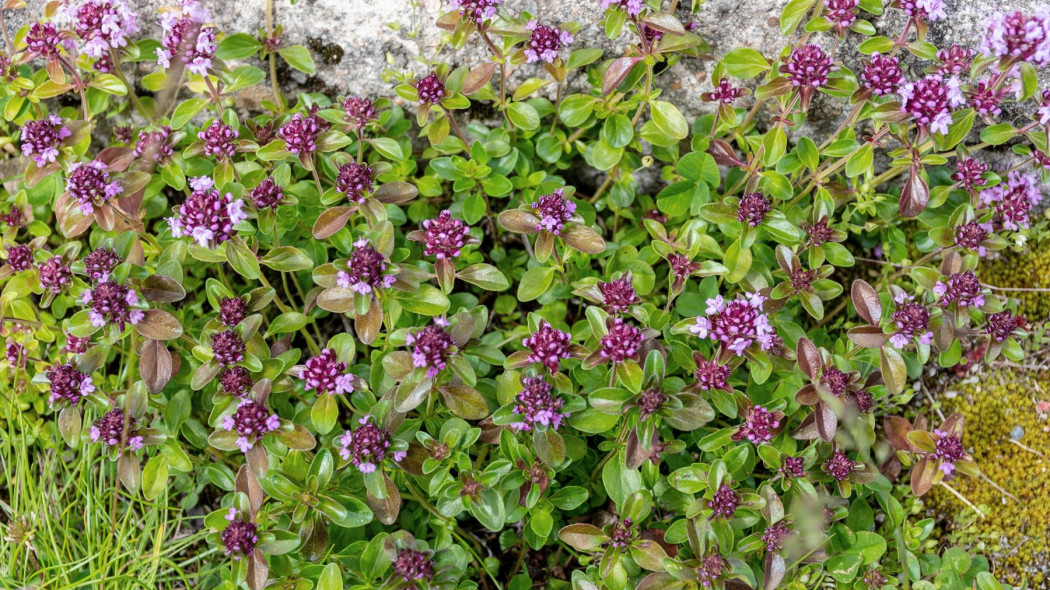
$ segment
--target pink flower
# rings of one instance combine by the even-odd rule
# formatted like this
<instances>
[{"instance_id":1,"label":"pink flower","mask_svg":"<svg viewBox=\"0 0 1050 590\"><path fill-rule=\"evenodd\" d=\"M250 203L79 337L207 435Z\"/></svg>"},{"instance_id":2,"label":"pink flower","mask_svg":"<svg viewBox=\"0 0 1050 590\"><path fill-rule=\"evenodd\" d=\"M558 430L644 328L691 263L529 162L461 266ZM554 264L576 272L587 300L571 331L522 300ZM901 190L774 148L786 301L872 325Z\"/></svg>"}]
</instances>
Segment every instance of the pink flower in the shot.
<instances>
[{"instance_id":1,"label":"pink flower","mask_svg":"<svg viewBox=\"0 0 1050 590\"><path fill-rule=\"evenodd\" d=\"M535 19L527 24L526 28L531 34L524 51L528 63L539 61L552 63L559 57L558 52L563 48L573 42L573 36L568 32L555 27L540 25Z\"/></svg>"},{"instance_id":2,"label":"pink flower","mask_svg":"<svg viewBox=\"0 0 1050 590\"><path fill-rule=\"evenodd\" d=\"M743 355L744 351L753 344L758 344L762 350L769 350L772 346L775 332L762 308L765 297L757 293L749 293L728 303L720 296L707 300L707 316L696 318L695 325L689 330L702 339L708 339L722 343L739 356Z\"/></svg>"}]
</instances>

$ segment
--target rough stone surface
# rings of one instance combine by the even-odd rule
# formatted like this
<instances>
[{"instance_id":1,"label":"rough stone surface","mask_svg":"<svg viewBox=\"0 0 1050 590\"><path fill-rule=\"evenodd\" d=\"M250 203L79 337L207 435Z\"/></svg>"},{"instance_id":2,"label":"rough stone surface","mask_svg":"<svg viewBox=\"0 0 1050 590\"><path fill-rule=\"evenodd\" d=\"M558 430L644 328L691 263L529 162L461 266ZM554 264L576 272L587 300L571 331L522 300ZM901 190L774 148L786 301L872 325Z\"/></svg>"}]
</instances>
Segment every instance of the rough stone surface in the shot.
<instances>
[{"instance_id":1,"label":"rough stone surface","mask_svg":"<svg viewBox=\"0 0 1050 590\"><path fill-rule=\"evenodd\" d=\"M443 43L445 33L433 24L447 8L447 0L301 0L293 5L287 0L274 0L276 22L283 25L285 43L310 47L319 68L314 78L295 72L281 72L282 82L289 92L298 90L323 91L339 95L393 96L394 75L405 71L426 72L428 59L475 66L487 58L482 43L475 36L464 51L456 52ZM694 17L700 34L711 44L717 57L736 47L754 47L771 59L791 40L780 35L778 17L787 0L707 0L695 17L687 12L691 2L679 1L678 17L685 22ZM560 0L505 0L504 8L513 12L527 11L549 24L573 21L582 24L573 47L602 46L608 58L620 54L629 37L608 41L599 23L601 12L598 0L567 2ZM1010 6L1030 11L1040 0L947 0L949 18L932 24L928 40L940 45L956 42L973 48L979 43L988 15ZM689 117L708 111L698 96L709 88L708 75L713 61L687 58L658 77L658 85L665 90L665 95ZM265 28L265 1L208 0L218 27L227 32L255 32ZM129 0L139 13L145 34L158 35L157 11L172 2L164 0ZM873 21L881 34L896 36L905 21L903 12L888 7L884 16ZM841 102L816 99L811 116L817 123L842 116ZM851 32L846 41L838 46L835 56L851 68L860 62L855 47L863 39ZM8 22L16 28L41 15L44 2L38 1L28 9L7 13ZM530 65L514 73L511 86L530 76ZM818 35L815 40L828 48L833 44L830 35Z\"/></svg>"}]
</instances>

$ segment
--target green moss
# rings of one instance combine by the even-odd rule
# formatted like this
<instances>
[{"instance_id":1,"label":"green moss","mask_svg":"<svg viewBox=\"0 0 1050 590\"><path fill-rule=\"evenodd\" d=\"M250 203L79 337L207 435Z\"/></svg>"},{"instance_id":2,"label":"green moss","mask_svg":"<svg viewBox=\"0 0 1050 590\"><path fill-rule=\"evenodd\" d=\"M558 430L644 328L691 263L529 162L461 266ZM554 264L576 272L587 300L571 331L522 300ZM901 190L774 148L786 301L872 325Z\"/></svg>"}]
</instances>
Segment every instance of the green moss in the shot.
<instances>
[{"instance_id":1,"label":"green moss","mask_svg":"<svg viewBox=\"0 0 1050 590\"><path fill-rule=\"evenodd\" d=\"M1050 244L1043 242L1039 244L1033 244L1023 253L1006 253L993 259L987 259L982 262L980 273L982 281L988 284L1000 287L1017 288L1031 288L1050 289ZM1006 292L999 293L1018 299L1020 312L1026 315L1030 321L1044 321L1050 318L1050 292Z\"/></svg>"},{"instance_id":2,"label":"green moss","mask_svg":"<svg viewBox=\"0 0 1050 590\"><path fill-rule=\"evenodd\" d=\"M1050 567L1050 544L1045 533L1050 529L1050 460L1011 442L1011 432L1016 437L1023 430L1018 442L1043 454L1050 448L1047 417L1036 406L1050 397L1050 373L1019 373L1000 371L982 375L977 381L960 384L950 389L958 394L943 401L946 412L959 411L966 417L965 442L985 475L1019 500L1011 500L983 479L962 477L953 480L950 485L986 513L984 518L978 518L947 490L935 488L926 499L928 505L946 524L949 544L962 545L988 556L1001 579L1012 584L1026 580L1031 587L1041 587L1047 578L1043 571Z\"/></svg>"}]
</instances>

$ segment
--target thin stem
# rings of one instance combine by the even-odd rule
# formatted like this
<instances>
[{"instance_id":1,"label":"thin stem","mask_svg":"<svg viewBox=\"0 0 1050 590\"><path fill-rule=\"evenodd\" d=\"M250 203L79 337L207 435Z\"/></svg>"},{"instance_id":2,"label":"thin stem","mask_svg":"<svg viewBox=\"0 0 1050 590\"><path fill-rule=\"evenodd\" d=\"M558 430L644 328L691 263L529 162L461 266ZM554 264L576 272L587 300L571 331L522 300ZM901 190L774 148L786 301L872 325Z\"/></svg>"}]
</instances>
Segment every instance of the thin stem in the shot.
<instances>
[{"instance_id":1,"label":"thin stem","mask_svg":"<svg viewBox=\"0 0 1050 590\"><path fill-rule=\"evenodd\" d=\"M3 15L3 10L0 10L0 29L2 29L4 38L6 43L8 54L14 54L14 48L8 29L6 25L6 21Z\"/></svg>"},{"instance_id":2,"label":"thin stem","mask_svg":"<svg viewBox=\"0 0 1050 590\"><path fill-rule=\"evenodd\" d=\"M939 485L945 488L949 491L960 500L975 511L982 520L985 516L985 513L982 511L975 505L963 496L957 491L946 483L942 481Z\"/></svg>"},{"instance_id":3,"label":"thin stem","mask_svg":"<svg viewBox=\"0 0 1050 590\"><path fill-rule=\"evenodd\" d=\"M987 483L1004 495L1016 501L1021 501L1017 497L1004 489L988 477L984 472L980 472L980 477Z\"/></svg>"},{"instance_id":4,"label":"thin stem","mask_svg":"<svg viewBox=\"0 0 1050 590\"><path fill-rule=\"evenodd\" d=\"M112 70L114 73L126 87L130 98L135 109L152 125L154 121L152 117L140 100L135 92L133 87L128 81L122 70L120 58L118 51L110 50L110 58L113 65ZM181 85L181 73L180 76L180 82L175 91L177 93L178 89ZM172 104L176 103L173 99Z\"/></svg>"},{"instance_id":5,"label":"thin stem","mask_svg":"<svg viewBox=\"0 0 1050 590\"><path fill-rule=\"evenodd\" d=\"M1003 287L982 283L982 286L995 291L1014 292L1027 292L1050 293L1050 288L1035 288L1013 287Z\"/></svg>"},{"instance_id":6,"label":"thin stem","mask_svg":"<svg viewBox=\"0 0 1050 590\"><path fill-rule=\"evenodd\" d=\"M318 159L314 158L311 168L312 175L318 192L319 197L324 194L324 190L317 170L317 160Z\"/></svg>"},{"instance_id":7,"label":"thin stem","mask_svg":"<svg viewBox=\"0 0 1050 590\"><path fill-rule=\"evenodd\" d=\"M447 108L443 107L442 108L445 112L448 119L455 133L461 140L463 142L466 149L470 149L470 144L464 135L451 113Z\"/></svg>"},{"instance_id":8,"label":"thin stem","mask_svg":"<svg viewBox=\"0 0 1050 590\"><path fill-rule=\"evenodd\" d=\"M272 88L277 106L283 111L285 106L284 98L279 88L277 77L276 64L276 56L274 52L270 51L268 55L269 61L269 66ZM266 22L267 38L272 39L274 34L273 21L273 0L266 0Z\"/></svg>"}]
</instances>

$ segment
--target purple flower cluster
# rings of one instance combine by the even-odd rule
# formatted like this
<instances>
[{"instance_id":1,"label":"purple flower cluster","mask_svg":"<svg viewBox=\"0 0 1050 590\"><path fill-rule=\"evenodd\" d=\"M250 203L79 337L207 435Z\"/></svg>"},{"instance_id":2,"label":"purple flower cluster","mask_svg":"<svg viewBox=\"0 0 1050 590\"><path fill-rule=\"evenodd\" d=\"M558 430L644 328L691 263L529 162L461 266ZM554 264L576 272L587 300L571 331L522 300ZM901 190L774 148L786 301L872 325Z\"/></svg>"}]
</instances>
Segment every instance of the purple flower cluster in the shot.
<instances>
[{"instance_id":1,"label":"purple flower cluster","mask_svg":"<svg viewBox=\"0 0 1050 590\"><path fill-rule=\"evenodd\" d=\"M421 104L435 104L440 102L448 94L444 83L435 73L431 73L417 81L416 88L418 97Z\"/></svg>"},{"instance_id":2,"label":"purple flower cluster","mask_svg":"<svg viewBox=\"0 0 1050 590\"><path fill-rule=\"evenodd\" d=\"M540 221L536 227L536 231L548 231L558 236L565 223L571 220L576 210L576 204L564 196L564 189L560 188L551 193L540 197L532 206L540 217Z\"/></svg>"},{"instance_id":3,"label":"purple flower cluster","mask_svg":"<svg viewBox=\"0 0 1050 590\"><path fill-rule=\"evenodd\" d=\"M780 412L771 412L762 406L756 405L745 411L745 421L733 436L733 440L747 440L756 445L767 443L773 439L781 423L784 415Z\"/></svg>"},{"instance_id":4,"label":"purple flower cluster","mask_svg":"<svg viewBox=\"0 0 1050 590\"><path fill-rule=\"evenodd\" d=\"M248 309L244 300L237 297L223 297L219 303L219 320L224 326L231 327L237 326L248 314Z\"/></svg>"},{"instance_id":5,"label":"purple flower cluster","mask_svg":"<svg viewBox=\"0 0 1050 590\"><path fill-rule=\"evenodd\" d=\"M936 57L942 63L937 68L937 72L948 75L958 75L962 74L970 69L974 52L967 48L965 48L953 43L950 48L937 50Z\"/></svg>"},{"instance_id":6,"label":"purple flower cluster","mask_svg":"<svg viewBox=\"0 0 1050 590\"><path fill-rule=\"evenodd\" d=\"M435 318L433 323L413 334L409 334L406 341L408 345L413 347L413 365L418 368L426 368L428 377L432 379L437 376L440 371L445 369L448 361L452 354L455 342L446 329L448 322L441 318Z\"/></svg>"},{"instance_id":7,"label":"purple flower cluster","mask_svg":"<svg viewBox=\"0 0 1050 590\"><path fill-rule=\"evenodd\" d=\"M16 245L9 248L7 254L7 265L13 272L21 272L29 270L33 267L34 262L32 250L29 246L23 245Z\"/></svg>"},{"instance_id":8,"label":"purple flower cluster","mask_svg":"<svg viewBox=\"0 0 1050 590\"><path fill-rule=\"evenodd\" d=\"M898 57L881 55L877 52L872 54L869 60L865 60L865 67L861 75L863 86L868 89L876 96L881 96L897 92L903 80L903 74Z\"/></svg>"},{"instance_id":9,"label":"purple flower cluster","mask_svg":"<svg viewBox=\"0 0 1050 590\"><path fill-rule=\"evenodd\" d=\"M320 135L330 128L330 124L314 112L305 116L301 113L296 113L290 120L280 127L278 134L286 143L286 149L293 154L303 154L310 155L317 149L316 142Z\"/></svg>"},{"instance_id":10,"label":"purple flower cluster","mask_svg":"<svg viewBox=\"0 0 1050 590\"><path fill-rule=\"evenodd\" d=\"M692 274L701 268L701 264L693 261L688 257L679 253L670 253L667 257L673 279L674 289L679 289Z\"/></svg>"},{"instance_id":11,"label":"purple flower cluster","mask_svg":"<svg viewBox=\"0 0 1050 590\"><path fill-rule=\"evenodd\" d=\"M980 115L985 116L996 117L1001 114L1000 104L1009 92L1007 88L998 88L994 85L994 81L990 79L985 79L974 82L970 87L966 93L969 105Z\"/></svg>"},{"instance_id":12,"label":"purple flower cluster","mask_svg":"<svg viewBox=\"0 0 1050 590\"><path fill-rule=\"evenodd\" d=\"M985 256L986 250L983 245L985 238L988 237L988 232L978 223L974 222L970 222L955 228L955 246L969 250L977 253L981 256Z\"/></svg>"},{"instance_id":13,"label":"purple flower cluster","mask_svg":"<svg viewBox=\"0 0 1050 590\"><path fill-rule=\"evenodd\" d=\"M782 519L769 527L763 532L762 540L766 547L767 551L776 551L782 548L784 540L792 533L786 521Z\"/></svg>"},{"instance_id":14,"label":"purple flower cluster","mask_svg":"<svg viewBox=\"0 0 1050 590\"><path fill-rule=\"evenodd\" d=\"M314 390L319 395L324 393L341 394L352 393L354 390L352 374L346 373L347 363L339 361L334 350L327 348L321 351L320 355L311 358L305 363L305 367L300 376L305 382L305 391Z\"/></svg>"},{"instance_id":15,"label":"purple flower cluster","mask_svg":"<svg viewBox=\"0 0 1050 590\"><path fill-rule=\"evenodd\" d=\"M212 336L212 348L215 360L220 366L225 367L233 365L242 361L246 350L246 345L236 331L231 329L227 329Z\"/></svg>"},{"instance_id":16,"label":"purple flower cluster","mask_svg":"<svg viewBox=\"0 0 1050 590\"><path fill-rule=\"evenodd\" d=\"M833 24L841 29L849 27L856 19L856 10L859 4L859 0L827 0L825 3L824 13L826 18Z\"/></svg>"},{"instance_id":17,"label":"purple flower cluster","mask_svg":"<svg viewBox=\"0 0 1050 590\"><path fill-rule=\"evenodd\" d=\"M82 48L85 53L94 58L104 57L109 50L116 50L127 45L127 36L139 32L136 15L129 7L125 0L88 0L75 7L71 7L70 13L74 20L73 28L76 34L85 42Z\"/></svg>"},{"instance_id":18,"label":"purple flower cluster","mask_svg":"<svg viewBox=\"0 0 1050 590\"><path fill-rule=\"evenodd\" d=\"M850 384L850 380L849 375L833 366L828 366L823 369L820 381L834 396L840 397L847 392Z\"/></svg>"},{"instance_id":19,"label":"purple flower cluster","mask_svg":"<svg viewBox=\"0 0 1050 590\"><path fill-rule=\"evenodd\" d=\"M708 503L708 507L713 510L710 518L716 518L731 519L734 515L740 503L740 495L727 484L722 484Z\"/></svg>"},{"instance_id":20,"label":"purple flower cluster","mask_svg":"<svg viewBox=\"0 0 1050 590\"><path fill-rule=\"evenodd\" d=\"M900 7L908 16L930 21L935 21L946 18L945 5L944 0L900 0Z\"/></svg>"},{"instance_id":21,"label":"purple flower cluster","mask_svg":"<svg viewBox=\"0 0 1050 590\"><path fill-rule=\"evenodd\" d=\"M523 340L523 345L531 351L527 361L531 363L541 363L552 373L558 372L560 360L570 358L571 335L555 328L548 322L544 320L535 332Z\"/></svg>"},{"instance_id":22,"label":"purple flower cluster","mask_svg":"<svg viewBox=\"0 0 1050 590\"><path fill-rule=\"evenodd\" d=\"M239 436L236 443L242 452L247 452L267 433L277 430L280 426L280 420L276 413L271 412L265 405L250 399L244 399L239 404L235 412L225 417L222 423L222 428L227 431L237 433Z\"/></svg>"},{"instance_id":23,"label":"purple flower cluster","mask_svg":"<svg viewBox=\"0 0 1050 590\"><path fill-rule=\"evenodd\" d=\"M1040 181L1038 174L1015 171L1010 173L1006 181L984 190L980 194L980 201L986 206L992 206L994 210L993 222L996 226L1011 230L1018 230L1029 226L1029 212L1031 208L1039 203L1042 197L1039 187Z\"/></svg>"},{"instance_id":24,"label":"purple flower cluster","mask_svg":"<svg viewBox=\"0 0 1050 590\"><path fill-rule=\"evenodd\" d=\"M284 202L284 196L282 188L271 178L267 178L251 190L249 197L254 207L258 210L267 209L275 210Z\"/></svg>"},{"instance_id":25,"label":"purple flower cluster","mask_svg":"<svg viewBox=\"0 0 1050 590\"><path fill-rule=\"evenodd\" d=\"M1038 68L1050 64L1050 6L1040 5L1035 9L1035 13L1030 16L1018 11L995 13L986 24L985 34L981 47L982 52L1005 59L1012 63L1025 60Z\"/></svg>"},{"instance_id":26,"label":"purple flower cluster","mask_svg":"<svg viewBox=\"0 0 1050 590\"><path fill-rule=\"evenodd\" d=\"M710 339L724 344L738 356L742 356L745 350L754 344L758 344L762 350L769 350L773 345L773 336L775 332L762 308L765 297L755 292L728 302L720 295L707 300L706 317L697 317L694 326L690 327L690 331L702 339Z\"/></svg>"},{"instance_id":27,"label":"purple flower cluster","mask_svg":"<svg viewBox=\"0 0 1050 590\"><path fill-rule=\"evenodd\" d=\"M343 103L343 107L346 121L355 127L359 132L367 126L378 119L378 112L371 100L365 98L355 96L346 98Z\"/></svg>"},{"instance_id":28,"label":"purple flower cluster","mask_svg":"<svg viewBox=\"0 0 1050 590\"><path fill-rule=\"evenodd\" d=\"M785 477L794 478L798 478L805 477L806 473L804 466L804 459L801 457L784 457L780 470L781 473L783 473Z\"/></svg>"},{"instance_id":29,"label":"purple flower cluster","mask_svg":"<svg viewBox=\"0 0 1050 590\"><path fill-rule=\"evenodd\" d=\"M404 582L411 583L419 581L430 581L434 575L434 565L433 560L424 553L420 551L412 549L405 549L398 553L392 565L394 574L400 577Z\"/></svg>"},{"instance_id":30,"label":"purple flower cluster","mask_svg":"<svg viewBox=\"0 0 1050 590\"><path fill-rule=\"evenodd\" d=\"M959 87L958 78L950 78L947 83L940 74L930 74L921 79L904 84L899 91L902 101L902 111L915 118L916 124L932 132L946 134L952 121L951 114L953 108L966 102Z\"/></svg>"},{"instance_id":31,"label":"purple flower cluster","mask_svg":"<svg viewBox=\"0 0 1050 590\"><path fill-rule=\"evenodd\" d=\"M376 471L380 463L386 458L388 449L391 445L391 436L389 432L373 424L370 416L366 415L358 421L360 425L355 431L348 430L338 439L341 446L339 453L342 458L349 461L355 465L361 473L372 473ZM400 462L406 454L404 451L392 453L392 459L396 462Z\"/></svg>"},{"instance_id":32,"label":"purple flower cluster","mask_svg":"<svg viewBox=\"0 0 1050 590\"><path fill-rule=\"evenodd\" d=\"M92 325L96 327L103 327L110 323L116 323L122 331L127 323L138 324L144 317L144 312L140 309L134 309L139 303L138 294L130 287L108 280L101 280L94 288L84 290L81 297L81 304L90 307L89 314Z\"/></svg>"},{"instance_id":33,"label":"purple flower cluster","mask_svg":"<svg viewBox=\"0 0 1050 590\"><path fill-rule=\"evenodd\" d=\"M531 431L537 424L557 430L560 426L563 419L567 418L568 414L560 411L565 401L553 394L551 385L540 377L522 377L522 390L517 394L514 409L515 414L522 416L522 420L511 424L512 428L517 431Z\"/></svg>"},{"instance_id":34,"label":"purple flower cluster","mask_svg":"<svg viewBox=\"0 0 1050 590\"><path fill-rule=\"evenodd\" d=\"M164 13L161 18L162 32L162 46L156 50L159 65L165 69L171 68L171 59L181 59L188 71L205 77L212 65L212 59L217 48L214 28L205 25L212 20L210 12L197 0L179 0L179 6L175 9Z\"/></svg>"},{"instance_id":35,"label":"purple flower cluster","mask_svg":"<svg viewBox=\"0 0 1050 590\"><path fill-rule=\"evenodd\" d=\"M601 0L600 2L602 10L618 9L622 10L630 16L638 16L641 12L644 6L644 0Z\"/></svg>"},{"instance_id":36,"label":"purple flower cluster","mask_svg":"<svg viewBox=\"0 0 1050 590\"><path fill-rule=\"evenodd\" d=\"M933 288L934 294L938 296L940 305L946 307L954 303L961 307L979 307L984 305L985 301L981 284L976 275L971 269L963 272L953 274L947 278L946 282L938 281Z\"/></svg>"},{"instance_id":37,"label":"purple flower cluster","mask_svg":"<svg viewBox=\"0 0 1050 590\"><path fill-rule=\"evenodd\" d=\"M55 115L50 115L42 119L28 121L21 127L21 150L24 155L32 158L36 165L42 167L57 160L59 153L58 149L63 140L71 136L72 132L64 126L61 118Z\"/></svg>"},{"instance_id":38,"label":"purple flower cluster","mask_svg":"<svg viewBox=\"0 0 1050 590\"><path fill-rule=\"evenodd\" d=\"M125 413L119 408L113 408L93 423L89 433L92 442L101 442L108 446L114 447L119 446L124 437ZM127 417L127 431L126 440L127 448L134 452L143 448L143 436L139 434L137 420L132 417Z\"/></svg>"},{"instance_id":39,"label":"purple flower cluster","mask_svg":"<svg viewBox=\"0 0 1050 590\"><path fill-rule=\"evenodd\" d=\"M50 392L49 403L53 406L62 400L75 407L82 398L89 395L96 390L92 379L89 375L82 373L71 363L53 365L47 368L45 372L50 384Z\"/></svg>"},{"instance_id":40,"label":"purple flower cluster","mask_svg":"<svg viewBox=\"0 0 1050 590\"><path fill-rule=\"evenodd\" d=\"M77 337L67 333L66 336L66 343L63 352L70 354L81 354L87 351L90 343L90 339L86 337Z\"/></svg>"},{"instance_id":41,"label":"purple flower cluster","mask_svg":"<svg viewBox=\"0 0 1050 590\"><path fill-rule=\"evenodd\" d=\"M72 282L72 272L70 268L63 260L60 256L53 256L38 266L38 278L41 286L51 293L56 295L66 290Z\"/></svg>"},{"instance_id":42,"label":"purple flower cluster","mask_svg":"<svg viewBox=\"0 0 1050 590\"><path fill-rule=\"evenodd\" d=\"M42 23L38 22L33 24L30 28L25 37L25 41L27 45L27 55L47 59L58 55L60 45L63 41L63 37L53 23L49 22Z\"/></svg>"},{"instance_id":43,"label":"purple flower cluster","mask_svg":"<svg viewBox=\"0 0 1050 590\"><path fill-rule=\"evenodd\" d=\"M257 524L237 518L237 509L231 507L229 513L226 517L229 523L220 536L227 555L231 555L236 560L251 554L254 550L258 539Z\"/></svg>"},{"instance_id":44,"label":"purple flower cluster","mask_svg":"<svg viewBox=\"0 0 1050 590\"><path fill-rule=\"evenodd\" d=\"M573 36L567 31L558 28L539 24L535 19L526 24L526 30L532 32L524 50L527 63L542 61L548 63L552 63L559 57L558 52L573 42Z\"/></svg>"},{"instance_id":45,"label":"purple flower cluster","mask_svg":"<svg viewBox=\"0 0 1050 590\"><path fill-rule=\"evenodd\" d=\"M208 177L197 177L190 180L190 185L193 190L191 194L177 210L177 216L167 218L173 237L177 238L187 236L192 237L200 246L212 248L229 240L236 234L234 226L248 218L243 209L245 202L241 199L234 199L231 193L222 194L214 188L214 182Z\"/></svg>"},{"instance_id":46,"label":"purple flower cluster","mask_svg":"<svg viewBox=\"0 0 1050 590\"><path fill-rule=\"evenodd\" d=\"M753 192L751 193L745 193L741 198L738 205L738 220L743 223L747 223L751 227L755 227L761 224L770 209L770 200L760 193Z\"/></svg>"},{"instance_id":47,"label":"purple flower cluster","mask_svg":"<svg viewBox=\"0 0 1050 590\"><path fill-rule=\"evenodd\" d=\"M988 170L988 166L976 158L970 157L959 159L956 164L956 172L952 174L951 179L959 183L962 188L969 191L975 187L984 186L986 182L982 175Z\"/></svg>"},{"instance_id":48,"label":"purple flower cluster","mask_svg":"<svg viewBox=\"0 0 1050 590\"><path fill-rule=\"evenodd\" d=\"M151 131L140 130L133 154L136 158L142 158L151 159L160 166L168 161L173 154L173 146L170 136L172 131L169 126L163 126L155 130Z\"/></svg>"},{"instance_id":49,"label":"purple flower cluster","mask_svg":"<svg viewBox=\"0 0 1050 590\"><path fill-rule=\"evenodd\" d=\"M607 334L600 339L600 352L601 356L614 362L622 362L626 360L635 358L644 340L644 335L641 329L627 323L621 318L617 317L613 319Z\"/></svg>"},{"instance_id":50,"label":"purple flower cluster","mask_svg":"<svg viewBox=\"0 0 1050 590\"><path fill-rule=\"evenodd\" d=\"M462 18L478 25L494 18L497 14L497 10L502 0L450 0L450 7L454 9L459 9Z\"/></svg>"},{"instance_id":51,"label":"purple flower cluster","mask_svg":"<svg viewBox=\"0 0 1050 590\"><path fill-rule=\"evenodd\" d=\"M924 305L915 301L913 297L902 291L893 298L898 307L891 316L891 324L896 328L896 332L891 336L890 341L893 346L898 349L905 348L913 339L918 338L920 343L925 345L931 343L933 335L929 328L930 312Z\"/></svg>"},{"instance_id":52,"label":"purple flower cluster","mask_svg":"<svg viewBox=\"0 0 1050 590\"><path fill-rule=\"evenodd\" d=\"M249 370L240 366L227 366L220 371L219 380L220 390L222 394L235 397L244 397L250 390L253 385L253 381Z\"/></svg>"},{"instance_id":53,"label":"purple flower cluster","mask_svg":"<svg viewBox=\"0 0 1050 590\"><path fill-rule=\"evenodd\" d=\"M450 211L446 210L440 213L437 218L424 220L421 225L424 236L424 255L433 256L439 260L458 258L461 253L461 249L468 243L470 227L463 221L452 217Z\"/></svg>"},{"instance_id":54,"label":"purple flower cluster","mask_svg":"<svg viewBox=\"0 0 1050 590\"><path fill-rule=\"evenodd\" d=\"M625 276L606 282L599 282L597 286L602 295L603 302L606 309L613 314L618 314L626 311L633 305L639 301L631 281L631 277Z\"/></svg>"},{"instance_id":55,"label":"purple flower cluster","mask_svg":"<svg viewBox=\"0 0 1050 590\"><path fill-rule=\"evenodd\" d=\"M637 403L640 413L640 419L645 420L659 411L668 400L668 396L661 392L658 387L651 387L640 393Z\"/></svg>"},{"instance_id":56,"label":"purple flower cluster","mask_svg":"<svg viewBox=\"0 0 1050 590\"><path fill-rule=\"evenodd\" d=\"M359 204L364 202L372 190L373 180L373 172L370 166L352 161L339 167L337 178L337 188L338 192L345 194L350 202Z\"/></svg>"},{"instance_id":57,"label":"purple flower cluster","mask_svg":"<svg viewBox=\"0 0 1050 590\"><path fill-rule=\"evenodd\" d=\"M732 370L729 366L719 364L717 361L707 359L700 357L696 357L697 363L697 367L694 371L694 377L696 380L696 386L703 391L708 391L718 389L728 391L732 390L728 383Z\"/></svg>"},{"instance_id":58,"label":"purple flower cluster","mask_svg":"<svg viewBox=\"0 0 1050 590\"><path fill-rule=\"evenodd\" d=\"M813 44L808 44L792 50L785 65L780 68L781 72L785 73L793 86L800 87L820 88L827 85L829 75L833 68L833 61L820 46Z\"/></svg>"},{"instance_id":59,"label":"purple flower cluster","mask_svg":"<svg viewBox=\"0 0 1050 590\"><path fill-rule=\"evenodd\" d=\"M713 553L699 561L694 571L696 577L696 581L704 588L709 588L715 585L715 584L722 575L726 567L726 562L719 554Z\"/></svg>"},{"instance_id":60,"label":"purple flower cluster","mask_svg":"<svg viewBox=\"0 0 1050 590\"><path fill-rule=\"evenodd\" d=\"M365 239L360 239L354 242L354 248L347 262L347 270L337 272L337 284L342 287L351 287L356 293L369 294L380 288L388 288L393 285L397 278L394 274L384 275L387 268L386 258Z\"/></svg>"},{"instance_id":61,"label":"purple flower cluster","mask_svg":"<svg viewBox=\"0 0 1050 590\"><path fill-rule=\"evenodd\" d=\"M85 274L94 281L105 281L116 267L122 262L121 258L113 249L106 247L101 247L94 250L84 258Z\"/></svg>"},{"instance_id":62,"label":"purple flower cluster","mask_svg":"<svg viewBox=\"0 0 1050 590\"><path fill-rule=\"evenodd\" d=\"M714 91L701 94L701 99L707 102L719 102L723 104L730 105L737 99L745 95L747 90L732 86L728 78L722 78L715 87Z\"/></svg>"},{"instance_id":63,"label":"purple flower cluster","mask_svg":"<svg viewBox=\"0 0 1050 590\"><path fill-rule=\"evenodd\" d=\"M235 154L236 148L234 141L239 135L237 130L217 119L207 127L198 133L198 139L204 142L204 153L220 160L230 158Z\"/></svg>"},{"instance_id":64,"label":"purple flower cluster","mask_svg":"<svg viewBox=\"0 0 1050 590\"><path fill-rule=\"evenodd\" d=\"M940 430L935 430L934 434L936 438L934 455L938 463L938 468L946 475L951 475L955 470L955 463L960 459L964 457L966 453L960 437Z\"/></svg>"},{"instance_id":65,"label":"purple flower cluster","mask_svg":"<svg viewBox=\"0 0 1050 590\"><path fill-rule=\"evenodd\" d=\"M626 518L621 521L617 521L613 523L610 536L609 546L623 550L627 549L635 534L631 531L632 519Z\"/></svg>"},{"instance_id":66,"label":"purple flower cluster","mask_svg":"<svg viewBox=\"0 0 1050 590\"><path fill-rule=\"evenodd\" d=\"M9 342L5 348L5 358L10 366L13 368L25 368L27 355L25 348L22 344L15 342Z\"/></svg>"},{"instance_id":67,"label":"purple flower cluster","mask_svg":"<svg viewBox=\"0 0 1050 590\"><path fill-rule=\"evenodd\" d=\"M842 451L835 450L823 466L825 472L836 480L840 482L847 480L856 467L856 463L851 459Z\"/></svg>"},{"instance_id":68,"label":"purple flower cluster","mask_svg":"<svg viewBox=\"0 0 1050 590\"><path fill-rule=\"evenodd\" d=\"M67 189L71 198L81 204L81 212L86 215L93 214L95 205L100 205L121 194L122 187L119 182L109 180L110 174L103 162L96 160L83 163L75 163L70 166L67 182Z\"/></svg>"},{"instance_id":69,"label":"purple flower cluster","mask_svg":"<svg viewBox=\"0 0 1050 590\"><path fill-rule=\"evenodd\" d=\"M1004 311L991 314L987 317L987 325L984 332L988 334L997 342L1002 342L1013 335L1016 330L1023 329L1026 325L1026 319L1022 316L1014 316L1010 311Z\"/></svg>"}]
</instances>

